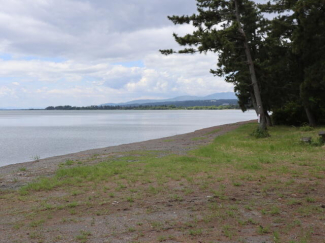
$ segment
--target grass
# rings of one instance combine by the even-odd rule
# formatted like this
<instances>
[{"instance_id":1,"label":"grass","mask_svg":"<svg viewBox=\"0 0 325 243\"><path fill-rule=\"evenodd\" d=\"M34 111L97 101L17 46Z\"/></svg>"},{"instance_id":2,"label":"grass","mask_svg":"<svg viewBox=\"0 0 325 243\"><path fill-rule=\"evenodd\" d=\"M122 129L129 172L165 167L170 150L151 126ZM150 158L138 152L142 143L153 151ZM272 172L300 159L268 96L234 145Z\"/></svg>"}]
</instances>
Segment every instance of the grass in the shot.
<instances>
[{"instance_id":1,"label":"grass","mask_svg":"<svg viewBox=\"0 0 325 243\"><path fill-rule=\"evenodd\" d=\"M307 222L319 222L324 219L324 208L318 206L323 204L324 196L319 193L324 189L325 160L323 147L300 143L301 136L309 136L316 140L318 136L318 129L300 129L292 127L273 127L269 129L270 137L259 139L248 135L255 129L255 124L249 124L225 135L217 137L213 143L189 152L185 155L176 155L158 156L157 152L145 151L134 151L117 158L111 157L105 161L92 165L79 164L73 161L65 161L52 177L41 178L20 188L18 193L0 195L2 200L14 200L31 203L30 215L37 215L41 213L42 219L35 216L26 216L26 222L16 223L18 230L28 227L46 227L47 223L52 220L48 215L53 215L57 212L76 218L86 215L93 217L101 217L101 215L113 214L117 210L131 210L138 207L145 208L145 215L154 215L163 210L164 203L168 204L168 210L177 213L178 209L191 210L191 214L202 217L193 224L193 218L183 221L160 222L159 218L141 221L137 226L127 225L123 233L141 233L142 228L148 227L158 232L166 228L173 228L189 239L200 238L215 234L221 235L235 242L240 242L240 230L249 228L261 235L268 235L277 242L288 242L295 229L298 233L297 242L315 237L310 232ZM92 236L82 232L76 237L77 241L85 242ZM157 235L158 242L167 241L170 237L163 235ZM65 196L52 197L52 192ZM44 195L51 198L44 201ZM216 230L210 230L216 225Z\"/></svg>"},{"instance_id":2,"label":"grass","mask_svg":"<svg viewBox=\"0 0 325 243\"><path fill-rule=\"evenodd\" d=\"M289 169L288 165L297 164L303 166L306 164L310 165L307 171L311 173L324 172L325 168L322 157L323 150L321 148L308 145L303 145L298 142L301 135L300 130L294 128L280 127L270 129L271 137L257 140L246 136L253 126L243 126L236 131L224 136L218 137L215 142L192 152L187 156L169 156L162 158L158 158L148 155L144 156L137 162L131 164L126 161L110 161L90 166L80 166L69 168L62 168L58 170L53 178L43 178L22 188L20 192L29 191L51 190L58 187L73 185L82 182L87 182L91 181L96 182L104 181L118 176L123 179L138 181L144 178L148 178L153 175L157 175L161 178L167 177L175 179L181 179L178 170L190 178L194 174L202 172L209 172L214 173L219 171L221 166L233 167L233 169L242 171L253 172L264 170L270 173L282 174L295 172ZM234 181L234 186L241 186L241 181ZM310 164L310 154L313 154L313 164ZM72 165L73 161L66 161L65 165ZM134 156L129 156L127 160L135 160ZM126 185L120 184L120 189L125 189ZM286 161L285 165L281 161ZM174 174L169 172L174 170ZM310 133L317 134L315 131Z\"/></svg>"},{"instance_id":3,"label":"grass","mask_svg":"<svg viewBox=\"0 0 325 243\"><path fill-rule=\"evenodd\" d=\"M189 235L194 236L201 236L203 234L202 229L192 229L194 230L189 230Z\"/></svg>"},{"instance_id":4,"label":"grass","mask_svg":"<svg viewBox=\"0 0 325 243\"><path fill-rule=\"evenodd\" d=\"M80 242L87 242L87 241L92 234L90 233L92 232L86 231L80 231L80 234L76 236L76 240Z\"/></svg>"}]
</instances>

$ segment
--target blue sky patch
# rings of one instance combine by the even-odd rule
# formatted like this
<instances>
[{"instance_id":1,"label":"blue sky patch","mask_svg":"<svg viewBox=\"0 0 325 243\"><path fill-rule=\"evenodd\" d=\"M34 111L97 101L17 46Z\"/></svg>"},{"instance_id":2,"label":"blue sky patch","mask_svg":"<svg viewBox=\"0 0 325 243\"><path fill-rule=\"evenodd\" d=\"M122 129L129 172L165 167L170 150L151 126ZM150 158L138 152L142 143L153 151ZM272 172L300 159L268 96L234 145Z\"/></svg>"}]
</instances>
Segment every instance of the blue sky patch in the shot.
<instances>
[{"instance_id":1,"label":"blue sky patch","mask_svg":"<svg viewBox=\"0 0 325 243\"><path fill-rule=\"evenodd\" d=\"M125 67L139 67L141 68L145 67L144 62L141 60L136 60L138 61L124 62L113 63L113 65L121 65Z\"/></svg>"},{"instance_id":2,"label":"blue sky patch","mask_svg":"<svg viewBox=\"0 0 325 243\"><path fill-rule=\"evenodd\" d=\"M12 60L12 56L10 54L2 53L0 55L0 59L7 61L8 60Z\"/></svg>"}]
</instances>

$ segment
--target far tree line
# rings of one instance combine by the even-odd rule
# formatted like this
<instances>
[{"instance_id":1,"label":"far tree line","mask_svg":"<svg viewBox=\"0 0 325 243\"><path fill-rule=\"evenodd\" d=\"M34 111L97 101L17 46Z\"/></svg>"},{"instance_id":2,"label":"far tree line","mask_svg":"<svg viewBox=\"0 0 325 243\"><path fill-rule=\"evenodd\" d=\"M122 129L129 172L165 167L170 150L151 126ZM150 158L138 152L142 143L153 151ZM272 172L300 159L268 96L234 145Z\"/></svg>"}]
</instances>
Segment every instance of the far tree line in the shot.
<instances>
[{"instance_id":1,"label":"far tree line","mask_svg":"<svg viewBox=\"0 0 325 243\"><path fill-rule=\"evenodd\" d=\"M244 112L250 103L253 106L261 121L259 129L264 130L273 122L277 124L296 125L307 123L311 126L325 124L325 0L275 0L266 4L259 4L249 0L196 0L198 13L188 16L171 16L167 17L175 24L190 24L197 28L193 33L182 36L174 35L175 39L184 49L176 51L171 49L167 50L161 50L162 54L168 55L173 53L188 54L214 52L219 56L216 69L211 70L211 74L225 77L226 81L234 85L234 89L239 99L239 105Z\"/></svg>"},{"instance_id":2,"label":"far tree line","mask_svg":"<svg viewBox=\"0 0 325 243\"><path fill-rule=\"evenodd\" d=\"M83 106L81 107L65 105L66 106L50 106L44 109L49 110L215 110L236 109L240 109L239 105L230 105L210 106L192 106L184 107L186 106L166 105L150 105L128 106Z\"/></svg>"}]
</instances>

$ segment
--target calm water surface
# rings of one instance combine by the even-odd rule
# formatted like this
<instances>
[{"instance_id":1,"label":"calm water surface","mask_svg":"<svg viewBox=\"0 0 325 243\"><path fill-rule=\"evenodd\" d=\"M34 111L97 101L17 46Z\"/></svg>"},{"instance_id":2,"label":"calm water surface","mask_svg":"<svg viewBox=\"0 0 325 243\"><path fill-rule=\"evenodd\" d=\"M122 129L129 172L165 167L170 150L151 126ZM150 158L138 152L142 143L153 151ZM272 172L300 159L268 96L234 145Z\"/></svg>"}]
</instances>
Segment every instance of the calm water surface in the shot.
<instances>
[{"instance_id":1,"label":"calm water surface","mask_svg":"<svg viewBox=\"0 0 325 243\"><path fill-rule=\"evenodd\" d=\"M181 111L0 111L0 166L17 163L31 161L37 156L43 158L91 149L123 144L170 136L194 131L195 130L218 125L254 119L256 118L255 112L251 111L245 113L235 110L207 111L189 111L183 110Z\"/></svg>"}]
</instances>

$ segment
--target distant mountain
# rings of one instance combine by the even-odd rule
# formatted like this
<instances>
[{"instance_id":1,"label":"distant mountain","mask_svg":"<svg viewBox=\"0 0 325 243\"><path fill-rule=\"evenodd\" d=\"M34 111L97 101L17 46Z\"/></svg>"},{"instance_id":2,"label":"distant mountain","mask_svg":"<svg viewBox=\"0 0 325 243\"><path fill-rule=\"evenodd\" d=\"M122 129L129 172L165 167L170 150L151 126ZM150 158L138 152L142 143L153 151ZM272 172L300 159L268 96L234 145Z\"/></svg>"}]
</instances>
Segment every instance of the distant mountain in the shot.
<instances>
[{"instance_id":1,"label":"distant mountain","mask_svg":"<svg viewBox=\"0 0 325 243\"><path fill-rule=\"evenodd\" d=\"M141 105L145 104L148 105L152 104L159 105L159 103L166 103L184 101L188 101L209 100L219 100L234 99L238 100L234 92L225 92L223 93L216 93L206 96L201 97L197 96L180 96L168 99L154 99L136 100L130 101L123 103L107 103L100 105L103 106L122 106L137 105Z\"/></svg>"},{"instance_id":2,"label":"distant mountain","mask_svg":"<svg viewBox=\"0 0 325 243\"><path fill-rule=\"evenodd\" d=\"M238 100L236 99L217 99L219 100L214 99L210 99L208 100L196 100L176 101L156 102L155 102L139 104L135 104L121 105L123 108L123 106L128 107L150 106L170 106L172 105L176 107L185 107L204 106L211 106L230 105L238 105Z\"/></svg>"},{"instance_id":3,"label":"distant mountain","mask_svg":"<svg viewBox=\"0 0 325 243\"><path fill-rule=\"evenodd\" d=\"M217 93L209 95L204 97L204 99L214 99L218 100L223 99L238 99L234 92L226 92L222 93Z\"/></svg>"}]
</instances>

